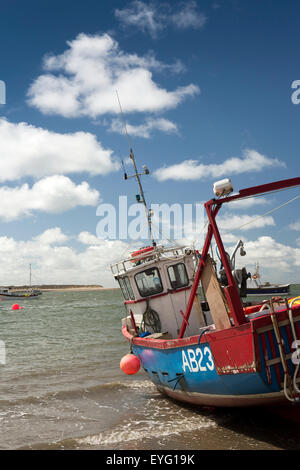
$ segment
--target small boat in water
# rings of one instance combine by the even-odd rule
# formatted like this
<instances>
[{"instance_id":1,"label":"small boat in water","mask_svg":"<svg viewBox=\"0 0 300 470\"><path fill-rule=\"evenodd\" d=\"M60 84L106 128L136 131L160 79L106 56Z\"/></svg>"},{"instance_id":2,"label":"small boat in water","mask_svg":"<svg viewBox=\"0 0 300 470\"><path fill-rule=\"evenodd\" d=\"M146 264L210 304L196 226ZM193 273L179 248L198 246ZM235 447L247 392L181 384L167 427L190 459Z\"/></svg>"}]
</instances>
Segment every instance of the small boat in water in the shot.
<instances>
[{"instance_id":1,"label":"small boat in water","mask_svg":"<svg viewBox=\"0 0 300 470\"><path fill-rule=\"evenodd\" d=\"M0 289L0 299L2 300L17 299L26 299L33 298L37 297L41 295L41 293L39 290L29 289L25 291L21 291L11 290L7 288L2 288L4 289Z\"/></svg>"},{"instance_id":2,"label":"small boat in water","mask_svg":"<svg viewBox=\"0 0 300 470\"><path fill-rule=\"evenodd\" d=\"M118 282L124 297L126 316L122 321L122 332L130 345L129 363L133 357L132 365L135 373L136 358L152 381L162 393L179 401L200 405L227 407L270 406L280 407L300 403L299 375L300 313L300 297L289 299L271 299L267 302L243 303L240 290L248 274L245 269L239 285L232 269L216 221L217 215L224 204L240 199L300 185L300 177L243 189L231 196L233 188L230 180L223 180L214 185L215 197L204 204L208 219L206 238L201 253L191 247L165 247L152 240L152 246L145 247L111 266L112 274ZM214 236L222 264L223 271L221 279L217 276L215 262L208 253ZM148 211L142 189L140 198L146 209L150 235L151 231L151 215ZM134 164L136 178L141 186L132 151L130 156ZM204 291L205 301L201 301L198 291L199 286ZM130 364L122 369L127 373L133 373Z\"/></svg>"},{"instance_id":3,"label":"small boat in water","mask_svg":"<svg viewBox=\"0 0 300 470\"><path fill-rule=\"evenodd\" d=\"M255 273L251 276L252 285L247 284L246 292L248 296L251 295L259 296L262 295L272 295L285 294L289 294L290 290L290 284L270 284L269 282L261 283L260 280L259 268L259 264L257 261Z\"/></svg>"},{"instance_id":4,"label":"small boat in water","mask_svg":"<svg viewBox=\"0 0 300 470\"><path fill-rule=\"evenodd\" d=\"M9 288L0 288L0 300L19 299L28 299L35 298L41 295L43 293L38 289L33 289L31 286L31 263L29 266L29 288L23 291L21 291Z\"/></svg>"}]
</instances>

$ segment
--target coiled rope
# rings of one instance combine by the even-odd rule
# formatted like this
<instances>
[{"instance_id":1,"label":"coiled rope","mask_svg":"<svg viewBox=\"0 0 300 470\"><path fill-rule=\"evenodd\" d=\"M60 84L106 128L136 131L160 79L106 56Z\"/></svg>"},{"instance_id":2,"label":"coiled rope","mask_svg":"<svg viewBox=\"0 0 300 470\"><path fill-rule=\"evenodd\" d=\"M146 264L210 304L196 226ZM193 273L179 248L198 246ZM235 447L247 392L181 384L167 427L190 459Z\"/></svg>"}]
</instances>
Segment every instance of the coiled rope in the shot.
<instances>
[{"instance_id":1,"label":"coiled rope","mask_svg":"<svg viewBox=\"0 0 300 470\"><path fill-rule=\"evenodd\" d=\"M151 308L150 307L149 302L149 298L146 299L147 303L146 309L143 315L142 320L140 326L140 331L144 333L147 329L147 327L152 329L154 333L162 332L161 331L161 324L160 319L157 312Z\"/></svg>"}]
</instances>

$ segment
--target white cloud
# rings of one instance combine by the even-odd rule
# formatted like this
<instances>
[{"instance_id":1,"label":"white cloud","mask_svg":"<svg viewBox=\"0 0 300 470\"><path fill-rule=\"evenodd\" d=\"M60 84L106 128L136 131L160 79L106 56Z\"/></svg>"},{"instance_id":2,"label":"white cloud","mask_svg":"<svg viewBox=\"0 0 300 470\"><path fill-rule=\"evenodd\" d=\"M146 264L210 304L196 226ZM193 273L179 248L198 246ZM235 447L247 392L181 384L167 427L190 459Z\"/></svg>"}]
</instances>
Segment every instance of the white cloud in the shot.
<instances>
[{"instance_id":1,"label":"white cloud","mask_svg":"<svg viewBox=\"0 0 300 470\"><path fill-rule=\"evenodd\" d=\"M198 10L196 1L183 2L177 5L166 3L161 3L157 5L153 3L148 3L138 0L134 0L126 7L122 9L115 9L115 15L117 18L124 26L141 30L142 32L150 34L153 38L157 38L160 32L169 26L172 26L179 30L192 29L200 29L206 24L206 16Z\"/></svg>"},{"instance_id":2,"label":"white cloud","mask_svg":"<svg viewBox=\"0 0 300 470\"><path fill-rule=\"evenodd\" d=\"M78 236L78 241L85 245L98 245L103 243L103 240L98 238L97 236L90 233L91 232L84 231L82 232L80 232Z\"/></svg>"},{"instance_id":3,"label":"white cloud","mask_svg":"<svg viewBox=\"0 0 300 470\"><path fill-rule=\"evenodd\" d=\"M170 20L177 28L182 29L190 29L188 28L198 29L202 28L205 24L207 20L206 16L202 13L197 10L197 3L194 1L191 1L184 3L182 8L178 9L178 11L171 15Z\"/></svg>"},{"instance_id":4,"label":"white cloud","mask_svg":"<svg viewBox=\"0 0 300 470\"><path fill-rule=\"evenodd\" d=\"M234 235L231 233L222 233L222 239L223 243L227 244L234 243L236 244L241 238L241 237ZM246 240L244 236L243 238L243 242L247 241Z\"/></svg>"},{"instance_id":5,"label":"white cloud","mask_svg":"<svg viewBox=\"0 0 300 470\"><path fill-rule=\"evenodd\" d=\"M83 132L61 134L23 122L19 123L12 123L0 117L0 146L1 164L0 181L15 180L28 176L37 178L60 173L76 173L87 172L92 175L105 174L119 169L119 163L113 160L112 150L104 150L94 134Z\"/></svg>"},{"instance_id":6,"label":"white cloud","mask_svg":"<svg viewBox=\"0 0 300 470\"><path fill-rule=\"evenodd\" d=\"M132 125L128 123L126 125L127 130L130 136L134 136L139 137L148 138L151 136L152 132L156 130L167 133L177 133L178 129L176 124L166 119L162 118L152 119L154 118L147 118L144 124L136 125ZM124 134L124 126L122 121L118 118L112 120L109 130L116 133Z\"/></svg>"},{"instance_id":7,"label":"white cloud","mask_svg":"<svg viewBox=\"0 0 300 470\"><path fill-rule=\"evenodd\" d=\"M110 264L122 258L135 248L126 243L118 240L99 240L92 234L88 232L81 232L77 238L83 244L78 249L68 245L70 239L74 239L64 234L59 227L51 228L27 241L17 240L11 237L0 237L0 256L2 261L0 265L0 285L20 285L28 283L29 277L29 263L32 263L32 278L33 284L101 284L107 287L117 287L110 270ZM258 260L263 280L274 282L294 282L299 279L300 269L300 248L296 248L277 242L270 236L265 236L252 241L245 241L245 249L248 254L244 257L237 257L237 267L245 265L250 272L254 267ZM230 254L234 247L233 245L227 249ZM236 240L230 239L227 243L235 243Z\"/></svg>"},{"instance_id":8,"label":"white cloud","mask_svg":"<svg viewBox=\"0 0 300 470\"><path fill-rule=\"evenodd\" d=\"M22 285L29 282L29 263L32 263L32 284L99 284L109 287L118 287L110 271L110 264L122 257L126 251L129 251L129 245L121 241L101 240L97 247L93 244L85 246L83 251L68 245L69 237L62 232L59 227L49 229L30 240L24 241L4 236L0 238L0 255L1 259L0 270L0 285ZM92 241L94 235L85 233L90 236Z\"/></svg>"},{"instance_id":9,"label":"white cloud","mask_svg":"<svg viewBox=\"0 0 300 470\"><path fill-rule=\"evenodd\" d=\"M238 263L255 266L257 260L262 269L269 269L270 276L272 276L271 282L288 282L284 276L288 273L295 272L295 277L291 276L289 278L295 282L299 281L300 253L300 248L294 248L285 244L276 242L271 236L263 236L254 241L248 241L245 243L246 257L241 259L237 258Z\"/></svg>"},{"instance_id":10,"label":"white cloud","mask_svg":"<svg viewBox=\"0 0 300 470\"><path fill-rule=\"evenodd\" d=\"M228 214L218 217L218 224L219 228L223 230L227 230L231 231L240 229L241 230L248 230L256 228L260 228L266 226L274 226L275 222L272 216L267 216L260 218L260 215L236 215L226 213Z\"/></svg>"},{"instance_id":11,"label":"white cloud","mask_svg":"<svg viewBox=\"0 0 300 470\"><path fill-rule=\"evenodd\" d=\"M249 197L249 198L233 201L229 204L231 208L237 210L241 209L241 210L250 208L254 206L261 205L265 205L270 204L271 201L269 199L262 197Z\"/></svg>"},{"instance_id":12,"label":"white cloud","mask_svg":"<svg viewBox=\"0 0 300 470\"><path fill-rule=\"evenodd\" d=\"M35 212L60 213L71 209L78 206L95 206L99 201L99 191L90 188L86 181L76 186L68 177L61 175L53 175L45 178L38 181L30 188L27 183L19 187L0 187L0 198L1 202L0 209L0 218L5 221L10 221L19 217L27 216L31 215Z\"/></svg>"},{"instance_id":13,"label":"white cloud","mask_svg":"<svg viewBox=\"0 0 300 470\"><path fill-rule=\"evenodd\" d=\"M289 228L293 230L298 231L300 230L300 220L297 221L293 223L289 224Z\"/></svg>"},{"instance_id":14,"label":"white cloud","mask_svg":"<svg viewBox=\"0 0 300 470\"><path fill-rule=\"evenodd\" d=\"M285 163L276 159L267 157L254 150L247 149L243 151L243 158L232 157L219 164L208 164L200 163L195 160L186 160L178 164L172 165L168 167L163 167L156 170L154 174L159 181L164 181L169 179L178 180L194 180L212 178L216 178L249 172L256 172L269 167L284 167Z\"/></svg>"},{"instance_id":15,"label":"white cloud","mask_svg":"<svg viewBox=\"0 0 300 470\"><path fill-rule=\"evenodd\" d=\"M133 26L139 29L144 32L148 32L152 37L156 37L159 32L164 29L164 25L156 7L154 4L147 4L138 0L134 0L129 6L122 9L115 9L115 16L125 25L129 27Z\"/></svg>"},{"instance_id":16,"label":"white cloud","mask_svg":"<svg viewBox=\"0 0 300 470\"><path fill-rule=\"evenodd\" d=\"M56 228L51 228L44 231L44 232L37 236L32 239L42 245L46 245L59 244L65 242L69 239L69 237L63 233L59 227L54 227Z\"/></svg>"},{"instance_id":17,"label":"white cloud","mask_svg":"<svg viewBox=\"0 0 300 470\"><path fill-rule=\"evenodd\" d=\"M46 114L57 114L67 117L89 116L94 118L107 113L119 114L119 108L116 93L117 89L121 101L122 107L126 113L135 112L155 112L175 108L188 96L193 96L199 93L199 88L193 84L177 88L173 91L169 91L161 87L153 81L151 70L177 72L182 70L181 64L177 62L170 66L157 61L151 53L142 57L124 52L120 49L118 43L108 34L90 36L81 33L74 40L67 43L69 47L63 54L47 56L44 61L44 67L47 73L39 76L32 84L28 93L30 104ZM58 76L49 72L59 72Z\"/></svg>"}]
</instances>

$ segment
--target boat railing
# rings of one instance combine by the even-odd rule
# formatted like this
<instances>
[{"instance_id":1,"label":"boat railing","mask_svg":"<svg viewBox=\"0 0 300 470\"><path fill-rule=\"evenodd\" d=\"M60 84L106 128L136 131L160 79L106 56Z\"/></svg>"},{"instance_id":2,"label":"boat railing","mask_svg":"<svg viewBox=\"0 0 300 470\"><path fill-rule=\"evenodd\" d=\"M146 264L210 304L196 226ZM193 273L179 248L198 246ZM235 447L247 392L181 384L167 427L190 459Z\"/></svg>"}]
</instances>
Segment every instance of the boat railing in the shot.
<instances>
[{"instance_id":1,"label":"boat railing","mask_svg":"<svg viewBox=\"0 0 300 470\"><path fill-rule=\"evenodd\" d=\"M154 261L157 261L162 259L166 260L169 256L172 259L176 258L181 257L194 251L192 248L185 246L172 247L156 246L153 251L141 258L128 257L128 258L118 261L114 263L110 266L113 276L117 276L123 274L128 271L140 264L144 265Z\"/></svg>"}]
</instances>

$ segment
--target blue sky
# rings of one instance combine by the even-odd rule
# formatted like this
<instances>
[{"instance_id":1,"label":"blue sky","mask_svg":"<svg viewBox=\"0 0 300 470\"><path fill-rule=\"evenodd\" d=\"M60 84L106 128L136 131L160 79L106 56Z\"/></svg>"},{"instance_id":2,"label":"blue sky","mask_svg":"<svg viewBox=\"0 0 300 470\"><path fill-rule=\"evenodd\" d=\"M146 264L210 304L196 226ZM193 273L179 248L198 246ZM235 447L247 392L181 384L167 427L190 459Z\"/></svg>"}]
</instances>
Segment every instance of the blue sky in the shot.
<instances>
[{"instance_id":1,"label":"blue sky","mask_svg":"<svg viewBox=\"0 0 300 470\"><path fill-rule=\"evenodd\" d=\"M152 174L143 179L147 200L153 203L191 203L211 199L213 181L230 177L235 189L299 176L299 146L300 104L292 101L292 83L300 79L299 54L299 6L297 2L229 0L171 2L115 1L39 1L1 0L0 41L1 55L0 78L6 85L6 104L0 105L0 153L2 160L0 195L3 203L0 209L0 249L3 262L0 268L0 284L24 283L28 277L28 263L33 264L33 278L37 283L57 282L100 283L106 286L114 286L107 266L129 249L126 240L96 240L96 227L99 220L95 212L100 202L117 205L119 195L128 194L128 204L135 202L136 187L133 182L123 182L120 160L128 157L128 143L123 133L115 90L118 89L138 165L147 164ZM251 206L226 209L220 216L220 224L229 250L241 236L244 240L248 257L243 259L250 271L259 260L264 280L300 282L300 231L299 200L274 213L238 232L236 227L296 196L300 190L293 189L252 202Z\"/></svg>"}]
</instances>

